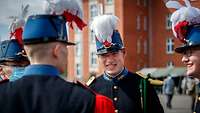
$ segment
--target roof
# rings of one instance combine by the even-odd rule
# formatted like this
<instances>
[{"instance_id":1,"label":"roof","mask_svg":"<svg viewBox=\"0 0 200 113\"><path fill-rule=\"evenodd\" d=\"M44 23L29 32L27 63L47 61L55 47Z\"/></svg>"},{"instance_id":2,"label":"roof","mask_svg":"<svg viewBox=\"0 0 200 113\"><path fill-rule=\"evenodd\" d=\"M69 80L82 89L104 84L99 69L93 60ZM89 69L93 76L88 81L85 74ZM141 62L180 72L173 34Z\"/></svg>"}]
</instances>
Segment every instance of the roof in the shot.
<instances>
[{"instance_id":1,"label":"roof","mask_svg":"<svg viewBox=\"0 0 200 113\"><path fill-rule=\"evenodd\" d=\"M164 67L160 68L156 68L154 67L152 68L144 68L138 71L139 72L145 75L150 74L151 77L153 78L157 78L164 77L170 75L174 77L181 76L185 75L186 69L185 67L172 67L162 68Z\"/></svg>"}]
</instances>

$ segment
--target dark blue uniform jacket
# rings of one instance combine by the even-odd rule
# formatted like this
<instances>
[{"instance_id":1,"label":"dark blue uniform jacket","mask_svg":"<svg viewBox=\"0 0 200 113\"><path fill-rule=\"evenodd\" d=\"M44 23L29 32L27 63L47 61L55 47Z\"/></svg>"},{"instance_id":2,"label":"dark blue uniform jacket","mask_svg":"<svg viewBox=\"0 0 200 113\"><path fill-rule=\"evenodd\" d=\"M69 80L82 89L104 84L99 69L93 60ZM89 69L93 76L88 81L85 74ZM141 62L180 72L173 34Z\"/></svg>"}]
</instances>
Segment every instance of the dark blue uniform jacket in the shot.
<instances>
[{"instance_id":1,"label":"dark blue uniform jacket","mask_svg":"<svg viewBox=\"0 0 200 113\"><path fill-rule=\"evenodd\" d=\"M59 75L58 71L54 67L46 65L31 65L26 68L25 72L25 76L20 79L13 82L9 82L0 84L0 113L93 113L94 110L95 96L91 91L86 90L83 88L73 83L71 83L67 82L58 76Z\"/></svg>"},{"instance_id":2,"label":"dark blue uniform jacket","mask_svg":"<svg viewBox=\"0 0 200 113\"><path fill-rule=\"evenodd\" d=\"M115 78L111 78L105 73L99 77L95 79L93 83L90 86L90 88L101 94L106 96L112 99L115 106L115 112L118 113L142 113L143 111L141 100L140 85L140 81L142 78L140 76L130 72L126 69L124 69L122 73L116 77ZM154 89L150 84L148 88L147 103L147 113L164 113L164 111L162 105L161 105L158 97Z\"/></svg>"}]
</instances>

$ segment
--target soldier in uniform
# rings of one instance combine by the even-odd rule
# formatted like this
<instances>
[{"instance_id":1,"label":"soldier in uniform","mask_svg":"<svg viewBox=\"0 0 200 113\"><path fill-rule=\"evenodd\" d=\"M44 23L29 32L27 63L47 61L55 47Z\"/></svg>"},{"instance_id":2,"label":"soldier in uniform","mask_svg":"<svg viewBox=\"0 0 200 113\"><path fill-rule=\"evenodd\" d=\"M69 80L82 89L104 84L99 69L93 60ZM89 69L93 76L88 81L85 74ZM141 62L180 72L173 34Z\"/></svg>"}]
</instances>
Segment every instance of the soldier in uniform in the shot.
<instances>
[{"instance_id":1,"label":"soldier in uniform","mask_svg":"<svg viewBox=\"0 0 200 113\"><path fill-rule=\"evenodd\" d=\"M13 20L9 27L10 33L10 40L5 40L0 42L0 64L2 68L1 74L4 76L7 76L7 78L5 78L5 80L9 78L10 81L13 81L18 79L22 77L24 69L24 67L28 65L30 63L23 48L22 37L23 27L25 22L25 18L27 15L29 5L23 6L22 4L21 13L18 17L11 16L13 17ZM4 80L3 78L2 80Z\"/></svg>"},{"instance_id":2,"label":"soldier in uniform","mask_svg":"<svg viewBox=\"0 0 200 113\"><path fill-rule=\"evenodd\" d=\"M196 8L191 6L190 2L187 0L185 0L185 6L182 5L178 2L172 1L168 1L165 5L169 8L173 8L178 9L172 14L171 18L172 24L172 30L175 37L180 40L183 44L175 49L175 52L182 54L182 58L181 61L186 65L187 69L186 75L195 77L196 78L200 79L200 75L199 77L200 71L200 9ZM193 113L200 113L200 96L196 98L196 104L193 111L195 112Z\"/></svg>"},{"instance_id":3,"label":"soldier in uniform","mask_svg":"<svg viewBox=\"0 0 200 113\"><path fill-rule=\"evenodd\" d=\"M5 40L1 42L0 43L0 49L1 47L0 54L0 64L2 69L1 73L4 78L2 76L2 80L7 80L8 78L11 82L12 81L16 80L22 77L25 65L26 67L30 63L26 55L24 50L19 44L16 39L12 39L10 40ZM7 77L7 78L4 77L8 76Z\"/></svg>"},{"instance_id":4,"label":"soldier in uniform","mask_svg":"<svg viewBox=\"0 0 200 113\"><path fill-rule=\"evenodd\" d=\"M116 27L117 27L118 19L116 16L112 15L102 15L94 18L93 23L92 21L91 28L92 30L95 35L96 40L97 54L99 59L99 63L103 66L104 70L104 73L98 77L94 79L92 80L94 81L89 80L90 83L86 84L91 88L99 93L108 97L113 100L113 101L115 108L115 112L118 113L140 113L144 112L142 104L143 106L141 99L140 84L140 80L143 79L143 78L135 73L130 72L124 65L124 60L126 52L119 33ZM163 108L155 91L153 87L150 84L147 90L148 94L146 98L147 98L147 108L145 112L150 113L164 113Z\"/></svg>"},{"instance_id":5,"label":"soldier in uniform","mask_svg":"<svg viewBox=\"0 0 200 113\"><path fill-rule=\"evenodd\" d=\"M11 82L5 82L0 84L0 113L114 113L114 108L111 100L106 97L106 102L104 96L99 95L85 87L71 82L68 82L61 78L59 75L66 72L67 66L67 58L66 58L68 54L67 47L75 44L68 41L68 38L66 25L66 21L73 20L69 22L72 22L78 19L78 23L74 22L79 25L82 23L80 17L70 12L80 13L81 10L76 9L78 4L72 4L76 1L72 0L65 4L71 5L71 7L68 6L69 9L65 10L65 15L59 15L54 12L51 14L33 15L28 18L24 28L23 37L24 48L30 61L30 65L25 68L24 75L23 77L15 81ZM104 104L109 106L101 106L102 104L97 100L97 96L104 99L102 102L105 102ZM110 111L106 111L107 108L110 108ZM100 107L105 108L100 110L99 109Z\"/></svg>"}]
</instances>

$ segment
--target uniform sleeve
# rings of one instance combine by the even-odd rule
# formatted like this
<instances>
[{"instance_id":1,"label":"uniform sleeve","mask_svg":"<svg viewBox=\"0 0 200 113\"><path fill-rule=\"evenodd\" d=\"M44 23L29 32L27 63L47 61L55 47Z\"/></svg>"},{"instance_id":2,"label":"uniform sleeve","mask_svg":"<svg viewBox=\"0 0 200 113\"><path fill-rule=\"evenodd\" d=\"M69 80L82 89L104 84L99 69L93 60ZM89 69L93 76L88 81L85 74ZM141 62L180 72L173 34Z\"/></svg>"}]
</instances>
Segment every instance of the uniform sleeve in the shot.
<instances>
[{"instance_id":1,"label":"uniform sleeve","mask_svg":"<svg viewBox=\"0 0 200 113\"><path fill-rule=\"evenodd\" d=\"M164 113L164 111L159 99L157 94L155 90L151 84L148 84L148 88L147 101L147 113Z\"/></svg>"}]
</instances>

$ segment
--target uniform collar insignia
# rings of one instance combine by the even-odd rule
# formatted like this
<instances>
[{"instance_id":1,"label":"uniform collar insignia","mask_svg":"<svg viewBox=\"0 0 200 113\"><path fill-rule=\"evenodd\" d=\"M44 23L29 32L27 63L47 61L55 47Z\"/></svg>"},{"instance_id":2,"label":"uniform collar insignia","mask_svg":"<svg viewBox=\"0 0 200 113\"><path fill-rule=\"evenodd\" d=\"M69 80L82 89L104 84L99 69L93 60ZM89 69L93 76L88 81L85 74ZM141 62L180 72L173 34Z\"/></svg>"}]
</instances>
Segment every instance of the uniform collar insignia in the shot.
<instances>
[{"instance_id":1,"label":"uniform collar insignia","mask_svg":"<svg viewBox=\"0 0 200 113\"><path fill-rule=\"evenodd\" d=\"M115 82L117 82L121 80L128 75L128 71L127 68L124 68L120 73L115 76L114 77L110 75L105 72L104 73L103 75L104 79Z\"/></svg>"}]
</instances>

